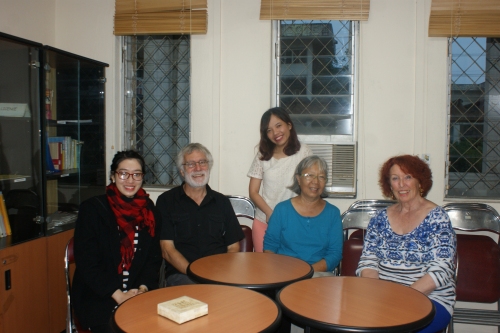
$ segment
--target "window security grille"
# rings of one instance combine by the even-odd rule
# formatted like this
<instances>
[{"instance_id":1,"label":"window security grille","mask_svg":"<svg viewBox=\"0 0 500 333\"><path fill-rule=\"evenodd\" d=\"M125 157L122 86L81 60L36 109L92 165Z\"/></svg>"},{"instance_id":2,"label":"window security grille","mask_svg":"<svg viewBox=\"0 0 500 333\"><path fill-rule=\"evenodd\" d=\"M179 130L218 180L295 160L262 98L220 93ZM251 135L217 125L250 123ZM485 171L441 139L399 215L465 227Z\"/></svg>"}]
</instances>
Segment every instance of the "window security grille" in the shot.
<instances>
[{"instance_id":1,"label":"window security grille","mask_svg":"<svg viewBox=\"0 0 500 333\"><path fill-rule=\"evenodd\" d=\"M142 154L146 162L146 174L143 184L152 185L173 186L182 183L175 162L178 151L190 141L190 37L186 35L181 36L132 36L124 38L125 98L125 141L127 148L135 149Z\"/></svg>"}]
</instances>

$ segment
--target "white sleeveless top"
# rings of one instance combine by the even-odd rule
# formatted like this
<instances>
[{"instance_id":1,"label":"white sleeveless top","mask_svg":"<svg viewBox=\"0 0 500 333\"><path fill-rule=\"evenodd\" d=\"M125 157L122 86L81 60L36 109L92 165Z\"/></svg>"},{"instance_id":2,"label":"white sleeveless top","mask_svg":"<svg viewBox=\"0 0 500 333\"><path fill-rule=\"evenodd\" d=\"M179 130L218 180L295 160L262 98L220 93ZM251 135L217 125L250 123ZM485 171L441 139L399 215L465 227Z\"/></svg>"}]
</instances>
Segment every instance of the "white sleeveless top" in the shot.
<instances>
[{"instance_id":1,"label":"white sleeveless top","mask_svg":"<svg viewBox=\"0 0 500 333\"><path fill-rule=\"evenodd\" d=\"M306 145L301 143L301 147L299 151L293 155L278 159L272 158L268 161L264 161L260 160L261 155L260 151L256 154L247 176L253 178L262 179L260 193L265 202L273 209L279 203L297 195L286 187L292 186L293 180L293 174L298 163L305 157L312 155L311 149ZM266 214L257 207L255 218L262 222L266 223Z\"/></svg>"}]
</instances>

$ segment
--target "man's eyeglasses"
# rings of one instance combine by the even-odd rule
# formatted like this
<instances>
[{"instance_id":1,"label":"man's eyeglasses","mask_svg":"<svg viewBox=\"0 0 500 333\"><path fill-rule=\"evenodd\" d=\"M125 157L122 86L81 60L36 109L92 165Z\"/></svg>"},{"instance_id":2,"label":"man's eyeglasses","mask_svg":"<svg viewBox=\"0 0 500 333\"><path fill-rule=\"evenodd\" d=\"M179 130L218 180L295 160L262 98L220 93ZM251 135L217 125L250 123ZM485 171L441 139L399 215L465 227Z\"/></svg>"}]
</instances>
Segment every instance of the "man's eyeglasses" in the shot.
<instances>
[{"instance_id":1,"label":"man's eyeglasses","mask_svg":"<svg viewBox=\"0 0 500 333\"><path fill-rule=\"evenodd\" d=\"M316 175L307 173L300 175L304 178L309 182L313 180L313 179L317 179L318 181L323 183L327 181L327 177L322 175Z\"/></svg>"},{"instance_id":2,"label":"man's eyeglasses","mask_svg":"<svg viewBox=\"0 0 500 333\"><path fill-rule=\"evenodd\" d=\"M209 163L209 161L207 160L201 160L197 162L187 162L181 165L185 166L190 169L195 168L196 164L197 164L202 168L207 167Z\"/></svg>"},{"instance_id":3,"label":"man's eyeglasses","mask_svg":"<svg viewBox=\"0 0 500 333\"><path fill-rule=\"evenodd\" d=\"M142 180L144 175L143 173L130 173L123 171L115 171L115 172L118 176L119 179L123 180L127 180L131 175L133 180L138 181Z\"/></svg>"}]
</instances>

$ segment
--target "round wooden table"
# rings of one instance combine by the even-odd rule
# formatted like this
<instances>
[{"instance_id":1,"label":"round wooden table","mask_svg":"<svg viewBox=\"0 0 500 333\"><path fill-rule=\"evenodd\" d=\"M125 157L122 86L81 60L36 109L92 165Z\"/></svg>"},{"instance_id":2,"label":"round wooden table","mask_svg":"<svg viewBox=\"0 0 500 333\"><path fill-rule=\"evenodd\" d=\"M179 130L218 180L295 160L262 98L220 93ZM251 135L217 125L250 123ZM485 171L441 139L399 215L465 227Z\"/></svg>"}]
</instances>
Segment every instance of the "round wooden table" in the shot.
<instances>
[{"instance_id":1,"label":"round wooden table","mask_svg":"<svg viewBox=\"0 0 500 333\"><path fill-rule=\"evenodd\" d=\"M121 304L115 311L112 318L112 324L114 332L142 333L169 332L181 333L196 332L246 332L250 333L261 332L274 332L279 326L281 319L281 310L274 301L266 296L254 291L236 287L217 285L204 285L198 284L163 288L147 292L136 296ZM182 296L188 296L208 304L208 314L181 324L177 323L157 314L157 304Z\"/></svg>"},{"instance_id":2,"label":"round wooden table","mask_svg":"<svg viewBox=\"0 0 500 333\"><path fill-rule=\"evenodd\" d=\"M237 286L260 291L276 290L291 283L312 277L314 272L311 265L300 259L282 255L267 253L245 252L236 252L213 255L201 258L193 262L188 266L187 271L188 276L201 283L211 283Z\"/></svg>"},{"instance_id":3,"label":"round wooden table","mask_svg":"<svg viewBox=\"0 0 500 333\"><path fill-rule=\"evenodd\" d=\"M433 320L435 309L429 298L423 294L411 288L396 283L374 279L355 277L322 277L297 282L282 289L277 295L277 301L284 313L294 321L306 327L306 333L310 327L322 330L333 332L410 332L421 328L427 325Z\"/></svg>"}]
</instances>

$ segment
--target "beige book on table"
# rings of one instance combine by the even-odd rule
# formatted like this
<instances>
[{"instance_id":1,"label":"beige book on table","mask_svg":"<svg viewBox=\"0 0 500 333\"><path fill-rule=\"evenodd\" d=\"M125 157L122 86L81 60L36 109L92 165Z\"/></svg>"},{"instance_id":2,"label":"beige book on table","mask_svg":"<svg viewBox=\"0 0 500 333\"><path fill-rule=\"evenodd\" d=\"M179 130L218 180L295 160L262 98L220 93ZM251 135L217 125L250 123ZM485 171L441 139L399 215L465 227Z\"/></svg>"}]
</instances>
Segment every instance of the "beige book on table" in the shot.
<instances>
[{"instance_id":1,"label":"beige book on table","mask_svg":"<svg viewBox=\"0 0 500 333\"><path fill-rule=\"evenodd\" d=\"M157 307L158 314L180 324L205 315L208 314L208 304L205 303L187 296L183 296L178 298L158 304L158 309Z\"/></svg>"}]
</instances>

